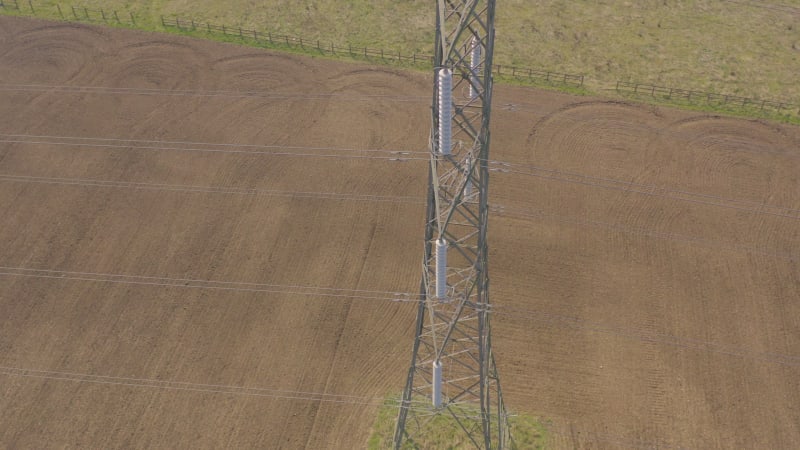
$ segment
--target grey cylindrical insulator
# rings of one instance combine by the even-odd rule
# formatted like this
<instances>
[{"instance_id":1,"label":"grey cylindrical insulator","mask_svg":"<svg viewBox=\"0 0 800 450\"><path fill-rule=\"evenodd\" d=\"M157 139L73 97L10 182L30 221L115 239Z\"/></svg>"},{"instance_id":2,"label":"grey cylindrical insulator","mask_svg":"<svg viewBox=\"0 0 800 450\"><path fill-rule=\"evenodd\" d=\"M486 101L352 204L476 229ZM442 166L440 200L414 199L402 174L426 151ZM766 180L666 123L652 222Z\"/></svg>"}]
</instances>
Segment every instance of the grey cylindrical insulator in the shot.
<instances>
[{"instance_id":1,"label":"grey cylindrical insulator","mask_svg":"<svg viewBox=\"0 0 800 450\"><path fill-rule=\"evenodd\" d=\"M432 395L432 403L435 408L440 408L442 404L442 367L441 362L437 360L433 362L433 372Z\"/></svg>"},{"instance_id":2,"label":"grey cylindrical insulator","mask_svg":"<svg viewBox=\"0 0 800 450\"><path fill-rule=\"evenodd\" d=\"M475 87L479 82L478 74L481 63L481 44L480 40L473 36L471 43L472 50L471 51L471 58L470 65L471 73L470 94L470 98L473 100L477 98L479 94L477 89Z\"/></svg>"},{"instance_id":3,"label":"grey cylindrical insulator","mask_svg":"<svg viewBox=\"0 0 800 450\"><path fill-rule=\"evenodd\" d=\"M438 86L439 130L439 143L438 150L440 154L445 155L451 154L452 144L452 83L452 70L447 68L441 68L438 74Z\"/></svg>"},{"instance_id":4,"label":"grey cylindrical insulator","mask_svg":"<svg viewBox=\"0 0 800 450\"><path fill-rule=\"evenodd\" d=\"M447 242L443 239L438 239L436 242L436 295L438 299L445 299L447 292Z\"/></svg>"}]
</instances>

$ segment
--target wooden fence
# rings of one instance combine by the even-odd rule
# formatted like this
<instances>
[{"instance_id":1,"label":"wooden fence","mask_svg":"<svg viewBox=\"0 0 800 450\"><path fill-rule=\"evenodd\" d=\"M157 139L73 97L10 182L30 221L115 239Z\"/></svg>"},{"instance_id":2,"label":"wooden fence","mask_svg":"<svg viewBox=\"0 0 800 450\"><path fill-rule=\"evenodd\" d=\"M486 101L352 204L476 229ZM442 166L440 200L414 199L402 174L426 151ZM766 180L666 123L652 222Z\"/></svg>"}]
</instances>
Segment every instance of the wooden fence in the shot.
<instances>
[{"instance_id":1,"label":"wooden fence","mask_svg":"<svg viewBox=\"0 0 800 450\"><path fill-rule=\"evenodd\" d=\"M137 25L134 16L131 12L119 14L116 10L92 9L82 7L70 6L70 10L68 13L72 19L77 20L95 22L99 22L132 25ZM56 7L60 16L66 20L65 13L58 3Z\"/></svg>"},{"instance_id":2,"label":"wooden fence","mask_svg":"<svg viewBox=\"0 0 800 450\"><path fill-rule=\"evenodd\" d=\"M0 8L3 8L20 10L20 8L18 0L13 0L9 1L7 0L3 0L5 1L0 1ZM31 8L33 11L33 8L31 4Z\"/></svg>"},{"instance_id":3,"label":"wooden fence","mask_svg":"<svg viewBox=\"0 0 800 450\"><path fill-rule=\"evenodd\" d=\"M29 9L30 14L48 17L53 17L54 14L64 20L70 20L94 22L102 22L107 24L136 25L136 20L132 12L120 13L116 10L96 9L92 9L84 7L72 6L67 7L60 4L56 4L48 7L40 5L34 6L33 0L28 0L23 4L28 6L22 10L19 0L0 0L0 8L14 9L25 13Z\"/></svg>"},{"instance_id":4,"label":"wooden fence","mask_svg":"<svg viewBox=\"0 0 800 450\"><path fill-rule=\"evenodd\" d=\"M433 64L434 56L413 52L409 54L404 54L400 51L349 45L339 45L332 43L324 43L319 40L242 28L237 26L216 25L178 17L171 19L161 16L161 23L165 28L172 27L182 30L204 31L208 33L220 33L227 36L234 36L244 39L248 39L273 45L280 45L316 51L323 54L340 55L406 63L417 66L429 66ZM493 65L493 71L497 76L509 77L541 83L571 85L578 87L583 86L584 80L583 75L576 75L509 66Z\"/></svg>"},{"instance_id":5,"label":"wooden fence","mask_svg":"<svg viewBox=\"0 0 800 450\"><path fill-rule=\"evenodd\" d=\"M668 100L678 100L683 99L689 102L704 102L710 105L724 106L728 108L767 111L772 111L783 114L791 114L800 115L800 106L791 103L772 100L762 100L732 95L674 88L646 84L618 81L616 87L618 93L630 93L638 95L647 95Z\"/></svg>"}]
</instances>

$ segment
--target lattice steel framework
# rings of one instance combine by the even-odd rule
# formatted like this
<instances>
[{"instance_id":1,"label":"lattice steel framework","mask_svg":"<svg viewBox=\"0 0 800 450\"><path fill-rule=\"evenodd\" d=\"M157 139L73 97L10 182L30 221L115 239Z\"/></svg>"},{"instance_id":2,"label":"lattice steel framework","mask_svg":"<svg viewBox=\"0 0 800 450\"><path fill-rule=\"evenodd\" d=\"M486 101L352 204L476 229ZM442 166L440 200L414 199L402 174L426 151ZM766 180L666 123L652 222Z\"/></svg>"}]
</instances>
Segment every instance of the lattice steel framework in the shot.
<instances>
[{"instance_id":1,"label":"lattice steel framework","mask_svg":"<svg viewBox=\"0 0 800 450\"><path fill-rule=\"evenodd\" d=\"M494 37L495 0L438 0L437 4L432 125L430 140L431 155L422 280L411 364L394 435L394 448L414 448L440 436L449 436L452 445L473 445L478 448L504 448L510 444L510 433L491 344L489 281L487 266L488 175L489 129L492 87L491 73ZM455 430L441 430L451 426Z\"/></svg>"}]
</instances>

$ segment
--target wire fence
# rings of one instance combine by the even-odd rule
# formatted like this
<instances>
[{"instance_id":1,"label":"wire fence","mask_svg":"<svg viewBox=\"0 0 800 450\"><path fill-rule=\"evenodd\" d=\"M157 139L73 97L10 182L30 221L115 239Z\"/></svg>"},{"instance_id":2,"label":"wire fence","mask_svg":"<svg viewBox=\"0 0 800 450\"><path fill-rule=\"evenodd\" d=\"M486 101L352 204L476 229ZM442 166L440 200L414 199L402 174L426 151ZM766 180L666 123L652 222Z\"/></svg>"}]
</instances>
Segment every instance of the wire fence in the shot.
<instances>
[{"instance_id":1,"label":"wire fence","mask_svg":"<svg viewBox=\"0 0 800 450\"><path fill-rule=\"evenodd\" d=\"M132 12L120 14L115 10L91 9L84 7L80 7L70 6L71 14L71 19L82 21L111 23L131 25L136 25L136 21ZM57 12L63 19L67 19L60 4L56 4Z\"/></svg>"},{"instance_id":2,"label":"wire fence","mask_svg":"<svg viewBox=\"0 0 800 450\"><path fill-rule=\"evenodd\" d=\"M20 10L20 8L19 4L17 0L8 1L4 1L0 0L0 6L1 8L12 9ZM33 9L32 3L29 3L31 8L32 11Z\"/></svg>"},{"instance_id":3,"label":"wire fence","mask_svg":"<svg viewBox=\"0 0 800 450\"><path fill-rule=\"evenodd\" d=\"M161 25L166 28L176 28L180 30L203 31L210 34L220 34L252 40L257 42L315 51L324 54L340 56L357 57L367 59L377 59L388 62L404 63L416 66L431 66L434 62L434 56L426 54L413 52L404 54L398 50L389 50L381 48L372 48L365 46L344 45L312 39L244 28L237 26L218 25L179 17L169 18L161 16ZM502 77L510 77L525 81L544 83L569 85L582 88L585 76L510 66L493 65L493 73Z\"/></svg>"},{"instance_id":4,"label":"wire fence","mask_svg":"<svg viewBox=\"0 0 800 450\"><path fill-rule=\"evenodd\" d=\"M340 44L302 37L249 29L238 26L219 25L180 17L168 18L160 15L160 24L164 29L172 28L182 31L191 31L235 37L262 45L277 46L316 52L326 55L342 56L351 58L429 68L435 62L432 55L414 52L407 53L397 50ZM787 101L758 99L733 95L654 85L645 83L618 81L615 87L616 92L621 95L647 96L669 103L704 103L710 106L753 113L786 115L800 117L800 105ZM0 0L0 8L16 11L20 13L78 21L138 27L136 16L131 11L121 12L111 9L95 9L73 5L65 6L61 4L39 5L32 0ZM492 69L493 74L502 79L519 81L525 83L566 86L584 88L585 76L581 75L496 64Z\"/></svg>"},{"instance_id":5,"label":"wire fence","mask_svg":"<svg viewBox=\"0 0 800 450\"><path fill-rule=\"evenodd\" d=\"M772 100L765 100L726 94L691 90L640 83L617 81L616 92L638 95L645 95L666 100L684 100L691 103L702 102L712 106L721 106L729 109L756 110L763 112L771 111L780 114L792 114L800 117L800 106L789 102Z\"/></svg>"},{"instance_id":6,"label":"wire fence","mask_svg":"<svg viewBox=\"0 0 800 450\"><path fill-rule=\"evenodd\" d=\"M21 13L29 13L33 15L47 17L57 17L63 20L71 20L110 24L128 25L133 26L138 25L132 12L125 12L121 13L116 10L98 9L93 9L85 7L72 5L64 6L60 4L50 5L35 5L32 0L25 1L21 7L19 0L0 0L0 8L15 10Z\"/></svg>"}]
</instances>

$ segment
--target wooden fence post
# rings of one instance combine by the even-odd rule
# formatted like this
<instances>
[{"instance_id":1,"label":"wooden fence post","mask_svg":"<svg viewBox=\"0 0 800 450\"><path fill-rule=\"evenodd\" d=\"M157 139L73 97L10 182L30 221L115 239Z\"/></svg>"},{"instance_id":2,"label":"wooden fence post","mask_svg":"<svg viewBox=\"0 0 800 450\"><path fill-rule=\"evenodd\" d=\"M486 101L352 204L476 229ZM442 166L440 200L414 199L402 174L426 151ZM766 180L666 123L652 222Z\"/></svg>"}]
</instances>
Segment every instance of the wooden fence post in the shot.
<instances>
[{"instance_id":1,"label":"wooden fence post","mask_svg":"<svg viewBox=\"0 0 800 450\"><path fill-rule=\"evenodd\" d=\"M134 26L136 24L134 16L132 12L129 12L130 17L131 21L131 22Z\"/></svg>"},{"instance_id":2,"label":"wooden fence post","mask_svg":"<svg viewBox=\"0 0 800 450\"><path fill-rule=\"evenodd\" d=\"M107 23L106 18L106 16L103 9L101 7L100 12L101 12L101 16L104 22Z\"/></svg>"},{"instance_id":3,"label":"wooden fence post","mask_svg":"<svg viewBox=\"0 0 800 450\"><path fill-rule=\"evenodd\" d=\"M253 36L254 40L258 41L257 29L256 31L254 28L253 32Z\"/></svg>"},{"instance_id":4,"label":"wooden fence post","mask_svg":"<svg viewBox=\"0 0 800 450\"><path fill-rule=\"evenodd\" d=\"M193 18L191 20L191 27L193 31L195 28L195 22Z\"/></svg>"},{"instance_id":5,"label":"wooden fence post","mask_svg":"<svg viewBox=\"0 0 800 450\"><path fill-rule=\"evenodd\" d=\"M166 27L165 20L164 21L164 17L165 16L161 15L161 22L163 27Z\"/></svg>"},{"instance_id":6,"label":"wooden fence post","mask_svg":"<svg viewBox=\"0 0 800 450\"><path fill-rule=\"evenodd\" d=\"M367 49L368 48L364 47L364 56L367 57Z\"/></svg>"},{"instance_id":7,"label":"wooden fence post","mask_svg":"<svg viewBox=\"0 0 800 450\"><path fill-rule=\"evenodd\" d=\"M299 43L302 49L303 48L304 48L302 37L299 38Z\"/></svg>"},{"instance_id":8,"label":"wooden fence post","mask_svg":"<svg viewBox=\"0 0 800 450\"><path fill-rule=\"evenodd\" d=\"M35 12L33 5L32 0L29 0L28 2L32 13L36 13Z\"/></svg>"},{"instance_id":9,"label":"wooden fence post","mask_svg":"<svg viewBox=\"0 0 800 450\"><path fill-rule=\"evenodd\" d=\"M415 66L416 64L416 54L414 51L413 56L413 62Z\"/></svg>"},{"instance_id":10,"label":"wooden fence post","mask_svg":"<svg viewBox=\"0 0 800 450\"><path fill-rule=\"evenodd\" d=\"M271 32L268 32L268 38L270 43L272 43L272 39Z\"/></svg>"},{"instance_id":11,"label":"wooden fence post","mask_svg":"<svg viewBox=\"0 0 800 450\"><path fill-rule=\"evenodd\" d=\"M243 32L241 26L239 28L239 34L240 38L243 38Z\"/></svg>"},{"instance_id":12,"label":"wooden fence post","mask_svg":"<svg viewBox=\"0 0 800 450\"><path fill-rule=\"evenodd\" d=\"M121 22L119 18L118 14L116 10L113 11L115 19L119 25Z\"/></svg>"},{"instance_id":13,"label":"wooden fence post","mask_svg":"<svg viewBox=\"0 0 800 450\"><path fill-rule=\"evenodd\" d=\"M318 51L322 52L321 51L320 42L321 41L317 40L317 47Z\"/></svg>"}]
</instances>

